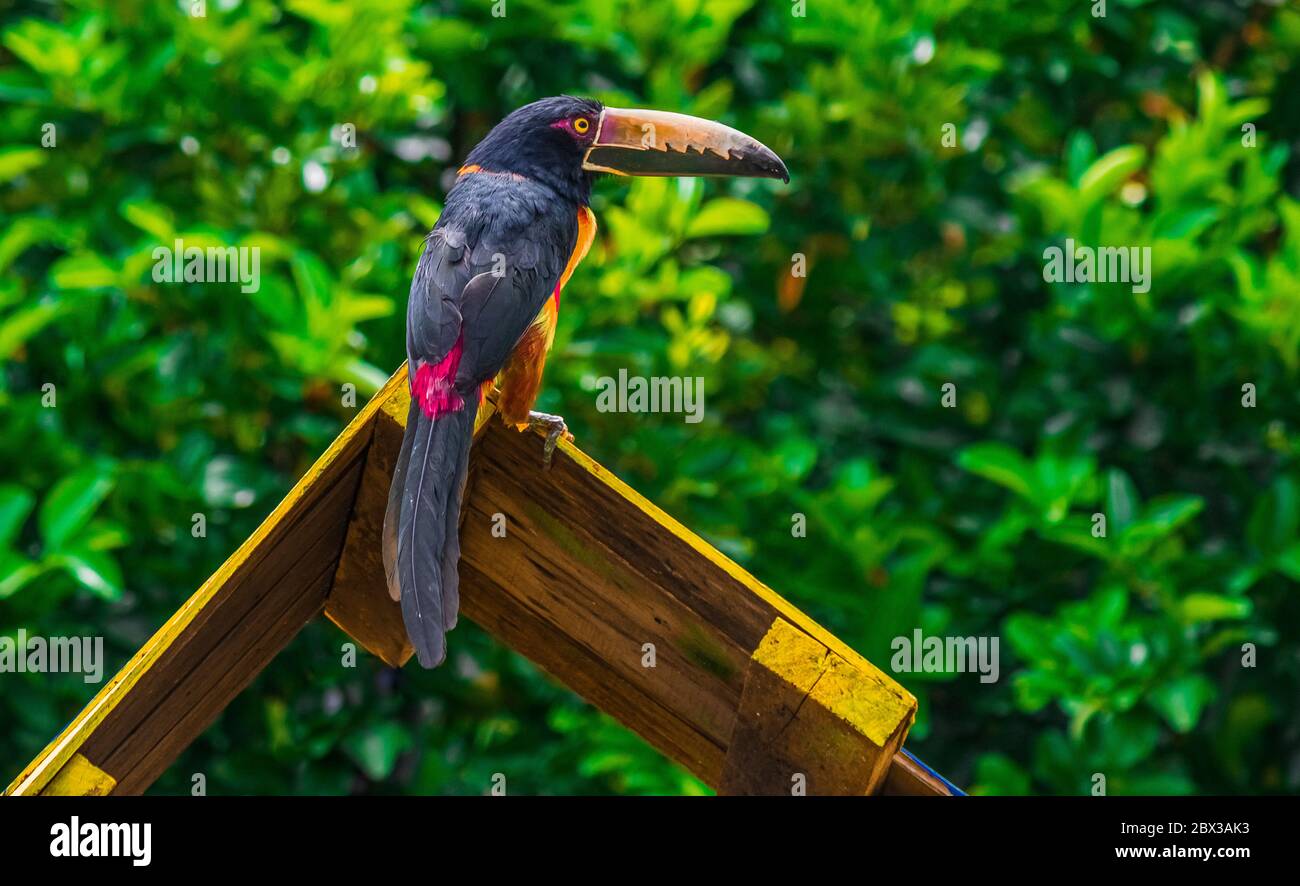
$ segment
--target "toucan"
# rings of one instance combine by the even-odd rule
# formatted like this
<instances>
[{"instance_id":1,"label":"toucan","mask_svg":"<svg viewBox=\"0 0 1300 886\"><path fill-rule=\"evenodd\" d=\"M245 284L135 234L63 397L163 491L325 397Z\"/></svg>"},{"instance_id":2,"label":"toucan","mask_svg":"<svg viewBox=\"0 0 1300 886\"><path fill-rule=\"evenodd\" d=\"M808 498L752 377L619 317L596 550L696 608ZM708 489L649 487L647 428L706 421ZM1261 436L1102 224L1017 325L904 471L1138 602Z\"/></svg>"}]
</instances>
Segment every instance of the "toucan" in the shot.
<instances>
[{"instance_id":1,"label":"toucan","mask_svg":"<svg viewBox=\"0 0 1300 886\"><path fill-rule=\"evenodd\" d=\"M678 113L608 107L590 99L562 96L535 101L505 116L469 153L448 193L442 213L426 239L408 294L406 345L411 402L403 440L390 487L382 543L389 595L400 602L405 628L421 665L432 669L446 658L445 633L456 625L459 603L459 513L477 410L494 384L498 413L509 427L545 430L544 462L548 465L559 436L569 434L561 417L533 411L555 330L563 287L594 241L596 222L589 205L593 179L602 175L789 177L783 160L756 139L720 123Z\"/></svg>"}]
</instances>

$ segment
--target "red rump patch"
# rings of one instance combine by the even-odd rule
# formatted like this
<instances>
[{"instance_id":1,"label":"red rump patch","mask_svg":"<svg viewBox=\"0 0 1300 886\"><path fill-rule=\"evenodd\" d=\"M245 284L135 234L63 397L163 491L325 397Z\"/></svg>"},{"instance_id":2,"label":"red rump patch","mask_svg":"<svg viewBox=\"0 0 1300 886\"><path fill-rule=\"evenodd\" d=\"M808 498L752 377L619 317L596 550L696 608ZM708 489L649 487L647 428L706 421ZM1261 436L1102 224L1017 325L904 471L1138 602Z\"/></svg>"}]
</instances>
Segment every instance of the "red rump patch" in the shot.
<instances>
[{"instance_id":1,"label":"red rump patch","mask_svg":"<svg viewBox=\"0 0 1300 886\"><path fill-rule=\"evenodd\" d=\"M411 384L411 394L427 417L432 418L463 408L464 400L454 389L453 385L461 357L463 345L463 332L453 347L439 363L431 364L421 361L418 365L415 377Z\"/></svg>"}]
</instances>

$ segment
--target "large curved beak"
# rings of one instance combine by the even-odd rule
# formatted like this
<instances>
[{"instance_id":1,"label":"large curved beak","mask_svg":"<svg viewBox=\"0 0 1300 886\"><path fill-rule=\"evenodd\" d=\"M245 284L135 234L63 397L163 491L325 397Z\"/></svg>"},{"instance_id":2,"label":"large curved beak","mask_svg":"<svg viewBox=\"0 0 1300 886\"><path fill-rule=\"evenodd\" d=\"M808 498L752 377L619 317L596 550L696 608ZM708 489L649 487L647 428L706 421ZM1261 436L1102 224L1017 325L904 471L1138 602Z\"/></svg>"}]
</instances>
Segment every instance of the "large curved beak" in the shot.
<instances>
[{"instance_id":1,"label":"large curved beak","mask_svg":"<svg viewBox=\"0 0 1300 886\"><path fill-rule=\"evenodd\" d=\"M779 178L788 183L789 175L786 166L774 152L750 136L717 122L682 114L661 111L611 108L602 110L595 139L585 155L583 166L585 170L626 175L655 176L730 176Z\"/></svg>"}]
</instances>

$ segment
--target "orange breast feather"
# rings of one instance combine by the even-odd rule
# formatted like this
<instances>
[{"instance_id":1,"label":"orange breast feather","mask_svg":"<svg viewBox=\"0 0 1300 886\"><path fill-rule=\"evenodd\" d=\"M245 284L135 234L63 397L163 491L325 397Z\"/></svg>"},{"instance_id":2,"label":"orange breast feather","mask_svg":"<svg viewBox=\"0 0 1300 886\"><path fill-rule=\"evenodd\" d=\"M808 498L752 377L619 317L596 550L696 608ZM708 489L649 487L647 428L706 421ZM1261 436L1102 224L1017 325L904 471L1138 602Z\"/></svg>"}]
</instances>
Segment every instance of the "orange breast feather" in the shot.
<instances>
[{"instance_id":1,"label":"orange breast feather","mask_svg":"<svg viewBox=\"0 0 1300 886\"><path fill-rule=\"evenodd\" d=\"M596 224L594 215L589 207L582 207L578 214L578 234L574 249L556 286L552 297L547 301L514 350L497 377L497 382L500 392L498 407L505 422L522 430L527 427L528 415L539 393L547 354L553 344L559 308L561 292L578 264L587 254L595 238Z\"/></svg>"}]
</instances>

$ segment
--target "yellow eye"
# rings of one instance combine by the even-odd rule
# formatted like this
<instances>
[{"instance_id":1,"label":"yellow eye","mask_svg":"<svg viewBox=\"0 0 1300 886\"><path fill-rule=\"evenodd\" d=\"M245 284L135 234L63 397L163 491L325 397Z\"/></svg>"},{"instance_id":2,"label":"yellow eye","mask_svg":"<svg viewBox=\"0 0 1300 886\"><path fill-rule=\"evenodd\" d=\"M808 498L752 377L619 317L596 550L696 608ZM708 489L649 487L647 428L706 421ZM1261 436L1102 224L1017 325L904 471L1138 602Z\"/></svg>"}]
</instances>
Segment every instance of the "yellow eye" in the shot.
<instances>
[{"instance_id":1,"label":"yellow eye","mask_svg":"<svg viewBox=\"0 0 1300 886\"><path fill-rule=\"evenodd\" d=\"M577 117L573 123L574 129L578 134L586 134L590 127L590 123L588 119L584 117Z\"/></svg>"}]
</instances>

